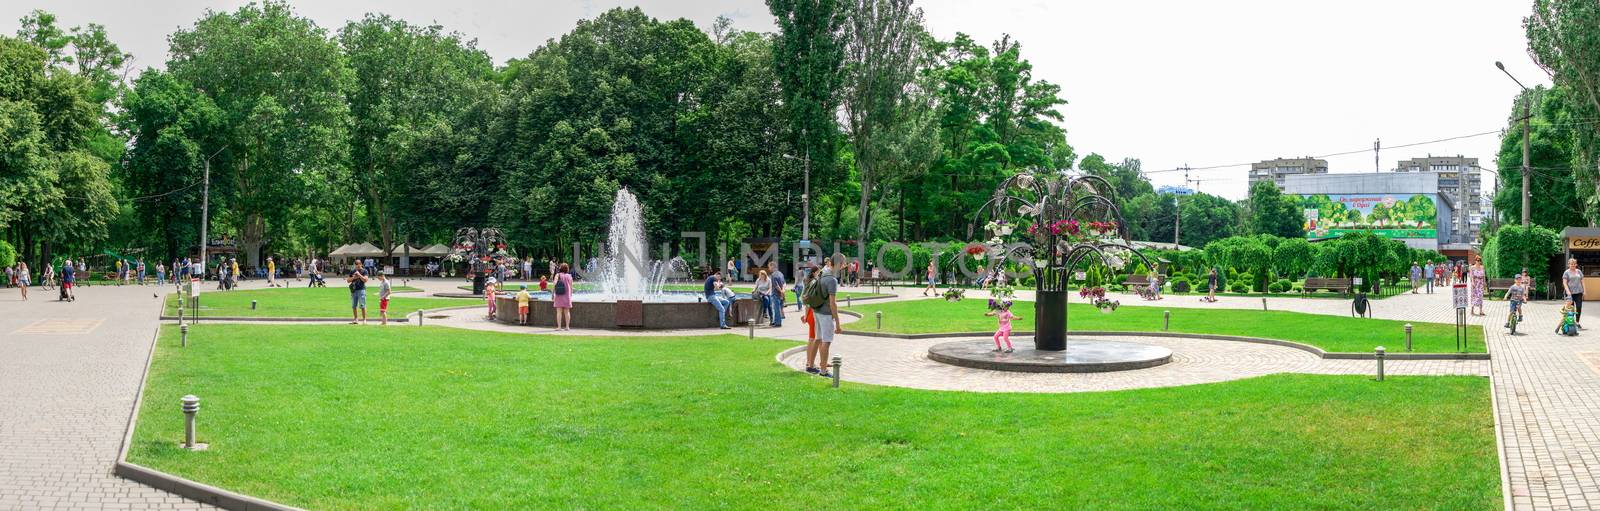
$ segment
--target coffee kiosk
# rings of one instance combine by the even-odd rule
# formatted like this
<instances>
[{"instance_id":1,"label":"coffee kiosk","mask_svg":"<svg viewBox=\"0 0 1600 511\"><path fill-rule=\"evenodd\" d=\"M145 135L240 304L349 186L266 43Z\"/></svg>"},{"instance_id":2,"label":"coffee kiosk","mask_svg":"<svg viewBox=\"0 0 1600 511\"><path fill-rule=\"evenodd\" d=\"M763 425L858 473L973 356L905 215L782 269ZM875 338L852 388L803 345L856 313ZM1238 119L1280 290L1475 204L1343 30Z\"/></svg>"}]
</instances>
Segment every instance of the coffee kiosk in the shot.
<instances>
[{"instance_id":1,"label":"coffee kiosk","mask_svg":"<svg viewBox=\"0 0 1600 511\"><path fill-rule=\"evenodd\" d=\"M1566 257L1562 259L1561 267L1565 269L1565 262L1567 258L1577 259L1579 269L1584 273L1584 301L1600 300L1600 228L1574 227L1569 227L1562 230L1563 245Z\"/></svg>"}]
</instances>

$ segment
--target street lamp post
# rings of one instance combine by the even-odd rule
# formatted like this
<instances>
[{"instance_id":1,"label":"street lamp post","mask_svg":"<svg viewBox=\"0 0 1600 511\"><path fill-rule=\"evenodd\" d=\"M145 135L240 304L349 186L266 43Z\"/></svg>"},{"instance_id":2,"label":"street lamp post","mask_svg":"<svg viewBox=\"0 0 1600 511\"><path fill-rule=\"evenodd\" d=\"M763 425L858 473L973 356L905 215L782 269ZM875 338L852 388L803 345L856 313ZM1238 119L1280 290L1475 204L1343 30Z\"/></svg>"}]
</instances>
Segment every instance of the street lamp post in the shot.
<instances>
[{"instance_id":1,"label":"street lamp post","mask_svg":"<svg viewBox=\"0 0 1600 511\"><path fill-rule=\"evenodd\" d=\"M809 230L809 177L810 165L809 150L807 150L803 158L798 158L792 155L784 154L781 156L787 159L801 159L803 162L804 175L802 199L802 240L806 242L810 241Z\"/></svg>"},{"instance_id":2,"label":"street lamp post","mask_svg":"<svg viewBox=\"0 0 1600 511\"><path fill-rule=\"evenodd\" d=\"M1530 171L1529 134L1530 110L1528 96L1529 89L1507 71L1502 62L1496 61L1494 65L1515 82L1523 91L1520 100L1522 112L1522 173L1521 218L1522 225L1526 230L1530 225Z\"/></svg>"}]
</instances>

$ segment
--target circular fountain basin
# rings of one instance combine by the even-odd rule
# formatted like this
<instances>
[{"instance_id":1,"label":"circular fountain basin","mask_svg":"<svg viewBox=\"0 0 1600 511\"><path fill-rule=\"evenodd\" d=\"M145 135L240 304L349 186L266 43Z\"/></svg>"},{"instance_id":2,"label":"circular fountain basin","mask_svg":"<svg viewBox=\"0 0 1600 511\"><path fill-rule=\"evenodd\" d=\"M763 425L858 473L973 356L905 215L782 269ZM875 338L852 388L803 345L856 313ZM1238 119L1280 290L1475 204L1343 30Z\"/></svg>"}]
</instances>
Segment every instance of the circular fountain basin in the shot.
<instances>
[{"instance_id":1,"label":"circular fountain basin","mask_svg":"<svg viewBox=\"0 0 1600 511\"><path fill-rule=\"evenodd\" d=\"M1015 337L1011 340L1017 349L1012 353L996 352L993 340L989 339L957 341L938 344L929 348L928 357L935 361L953 365L980 369L1021 372L1078 373L1108 372L1141 369L1162 365L1171 361L1172 351L1166 347L1127 342L1077 338L1069 338L1065 351L1041 351L1033 349L1031 337Z\"/></svg>"},{"instance_id":2,"label":"circular fountain basin","mask_svg":"<svg viewBox=\"0 0 1600 511\"><path fill-rule=\"evenodd\" d=\"M574 292L571 314L572 327L590 329L692 329L715 328L719 326L715 308L705 301L704 294L696 292L665 292L652 295L646 300L620 298L599 292ZM554 309L550 292L529 292L534 297L530 305L529 326L554 327ZM736 297L727 312L727 325L740 326L758 313L758 304L746 293ZM495 321L518 325L518 310L514 292L497 294Z\"/></svg>"}]
</instances>

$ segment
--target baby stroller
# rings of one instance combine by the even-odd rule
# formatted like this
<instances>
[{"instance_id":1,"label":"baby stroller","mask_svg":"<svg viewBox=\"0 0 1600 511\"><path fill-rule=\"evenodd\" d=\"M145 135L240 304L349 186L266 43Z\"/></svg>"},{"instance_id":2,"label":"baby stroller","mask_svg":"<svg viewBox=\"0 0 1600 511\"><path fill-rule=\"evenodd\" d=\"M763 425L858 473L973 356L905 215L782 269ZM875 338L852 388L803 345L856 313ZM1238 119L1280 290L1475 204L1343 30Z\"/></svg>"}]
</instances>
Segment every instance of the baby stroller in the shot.
<instances>
[{"instance_id":1,"label":"baby stroller","mask_svg":"<svg viewBox=\"0 0 1600 511\"><path fill-rule=\"evenodd\" d=\"M320 274L316 273L310 273L309 276L309 282L308 287L326 287L326 281Z\"/></svg>"}]
</instances>

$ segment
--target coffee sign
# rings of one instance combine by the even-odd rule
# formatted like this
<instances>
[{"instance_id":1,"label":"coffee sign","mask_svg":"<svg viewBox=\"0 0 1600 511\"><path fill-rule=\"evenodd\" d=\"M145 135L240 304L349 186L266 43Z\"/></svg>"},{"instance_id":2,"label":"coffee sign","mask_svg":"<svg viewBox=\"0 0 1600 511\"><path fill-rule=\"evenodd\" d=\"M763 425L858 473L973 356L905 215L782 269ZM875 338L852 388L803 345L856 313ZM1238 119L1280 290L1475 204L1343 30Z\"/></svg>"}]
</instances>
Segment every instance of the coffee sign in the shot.
<instances>
[{"instance_id":1,"label":"coffee sign","mask_svg":"<svg viewBox=\"0 0 1600 511\"><path fill-rule=\"evenodd\" d=\"M1568 239L1568 244L1571 249L1586 250L1600 250L1600 237L1574 237Z\"/></svg>"}]
</instances>

